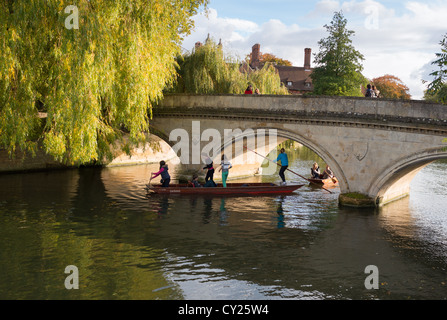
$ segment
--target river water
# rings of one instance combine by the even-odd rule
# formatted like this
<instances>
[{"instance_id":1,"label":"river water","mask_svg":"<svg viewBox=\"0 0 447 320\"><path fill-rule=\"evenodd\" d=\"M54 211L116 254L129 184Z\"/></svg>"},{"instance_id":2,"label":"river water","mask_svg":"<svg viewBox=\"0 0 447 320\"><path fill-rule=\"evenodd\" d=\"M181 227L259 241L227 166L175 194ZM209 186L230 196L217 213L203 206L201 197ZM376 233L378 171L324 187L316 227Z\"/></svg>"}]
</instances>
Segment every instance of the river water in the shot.
<instances>
[{"instance_id":1,"label":"river water","mask_svg":"<svg viewBox=\"0 0 447 320\"><path fill-rule=\"evenodd\" d=\"M441 177L447 172L447 162L440 161L427 166L413 179L411 196L378 209L339 208L337 200L339 189L332 189L332 193L306 185L293 194L286 196L210 198L205 197L157 196L146 198L144 188L150 173L157 169L157 165L148 165L108 168L89 168L20 174L0 175L0 299L95 299L202 300L363 299L447 299L447 180ZM291 160L290 169L307 176L313 160L298 153ZM66 289L65 280L74 274L64 270L69 265L78 269L79 289ZM365 283L372 283L366 266L375 266L378 289L366 288ZM279 176L249 178L241 181L279 181ZM287 172L288 183L304 181ZM172 168L174 179L177 171Z\"/></svg>"}]
</instances>

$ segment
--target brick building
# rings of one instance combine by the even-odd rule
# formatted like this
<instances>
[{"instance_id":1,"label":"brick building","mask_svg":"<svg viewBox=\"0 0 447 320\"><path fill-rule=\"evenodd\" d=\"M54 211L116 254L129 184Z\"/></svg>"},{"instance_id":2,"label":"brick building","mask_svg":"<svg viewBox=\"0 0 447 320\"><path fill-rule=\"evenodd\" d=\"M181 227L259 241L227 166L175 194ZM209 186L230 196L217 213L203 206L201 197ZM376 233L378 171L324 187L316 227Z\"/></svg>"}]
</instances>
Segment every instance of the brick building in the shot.
<instances>
[{"instance_id":1,"label":"brick building","mask_svg":"<svg viewBox=\"0 0 447 320\"><path fill-rule=\"evenodd\" d=\"M288 89L291 94L301 94L313 91L312 80L310 76L312 72L311 63L311 48L305 48L304 63L303 67L289 66L283 66L275 65L276 69L278 70L281 81ZM260 44L256 44L252 47L252 51L250 61L250 68L255 70L263 67L263 63L261 60Z\"/></svg>"}]
</instances>

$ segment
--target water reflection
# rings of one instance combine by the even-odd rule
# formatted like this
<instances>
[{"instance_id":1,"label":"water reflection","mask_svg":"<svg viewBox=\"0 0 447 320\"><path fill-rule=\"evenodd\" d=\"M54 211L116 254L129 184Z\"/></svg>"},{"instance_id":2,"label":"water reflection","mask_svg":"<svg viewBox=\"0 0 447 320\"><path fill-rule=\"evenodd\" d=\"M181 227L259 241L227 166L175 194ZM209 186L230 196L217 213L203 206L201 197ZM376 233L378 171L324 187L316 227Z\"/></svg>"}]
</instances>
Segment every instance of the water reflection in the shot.
<instances>
[{"instance_id":1,"label":"water reflection","mask_svg":"<svg viewBox=\"0 0 447 320\"><path fill-rule=\"evenodd\" d=\"M376 210L339 208L336 194L304 187L292 195L259 197L181 197L157 196L146 198L144 188L150 172L154 170L151 166L72 170L57 172L0 176L0 298L9 299L337 299L434 299L447 297L447 217L445 213L447 186L441 183L434 188L431 182L447 165L442 162L426 167L415 180L410 197ZM65 265L79 266L81 290L70 292L63 287ZM368 265L376 265L380 272L380 289L376 291L366 290L364 269ZM291 170L307 173L307 163L294 161ZM276 181L277 176L246 179L250 181Z\"/></svg>"},{"instance_id":2,"label":"water reflection","mask_svg":"<svg viewBox=\"0 0 447 320\"><path fill-rule=\"evenodd\" d=\"M284 196L280 196L279 198L278 196L277 212L278 216L277 218L278 224L277 222L278 229L285 227L284 218L284 211L283 206L284 200Z\"/></svg>"},{"instance_id":3,"label":"water reflection","mask_svg":"<svg viewBox=\"0 0 447 320\"><path fill-rule=\"evenodd\" d=\"M221 204L219 210L219 224L220 226L224 226L228 225L228 222L227 222L229 214L225 206L225 199L224 196L221 200Z\"/></svg>"}]
</instances>

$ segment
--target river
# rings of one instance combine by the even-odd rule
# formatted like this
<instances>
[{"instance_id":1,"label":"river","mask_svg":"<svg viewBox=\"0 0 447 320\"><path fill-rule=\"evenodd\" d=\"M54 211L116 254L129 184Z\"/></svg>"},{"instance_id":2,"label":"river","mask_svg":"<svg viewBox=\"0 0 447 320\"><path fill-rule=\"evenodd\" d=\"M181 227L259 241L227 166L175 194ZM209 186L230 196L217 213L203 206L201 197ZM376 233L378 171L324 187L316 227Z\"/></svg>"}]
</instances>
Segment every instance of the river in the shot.
<instances>
[{"instance_id":1,"label":"river","mask_svg":"<svg viewBox=\"0 0 447 320\"><path fill-rule=\"evenodd\" d=\"M410 196L379 209L339 208L337 200L339 190L334 188L332 193L306 185L293 194L286 196L212 198L203 197L157 196L146 198L144 188L150 173L157 169L157 165L147 165L107 168L90 168L0 175L0 298L9 300L34 299L89 299L206 300L371 299L447 299L447 181L441 177L447 172L447 162L439 161L424 168L413 181ZM296 152L291 157L291 170L307 176L313 159ZM66 279L74 273L65 272L66 266L75 266L78 272L78 289L66 289ZM379 288L367 288L367 266L375 266L377 271L374 275ZM279 176L253 177L242 181L279 181ZM304 181L287 172L288 183ZM174 179L177 170L171 168Z\"/></svg>"}]
</instances>

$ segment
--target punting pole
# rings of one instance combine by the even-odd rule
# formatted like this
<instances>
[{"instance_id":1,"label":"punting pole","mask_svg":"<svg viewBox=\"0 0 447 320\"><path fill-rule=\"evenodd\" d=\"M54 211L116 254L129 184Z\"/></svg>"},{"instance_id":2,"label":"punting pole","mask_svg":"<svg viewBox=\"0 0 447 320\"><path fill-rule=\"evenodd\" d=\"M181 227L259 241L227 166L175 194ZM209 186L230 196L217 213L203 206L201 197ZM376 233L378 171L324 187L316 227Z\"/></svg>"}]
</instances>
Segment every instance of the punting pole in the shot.
<instances>
[{"instance_id":1,"label":"punting pole","mask_svg":"<svg viewBox=\"0 0 447 320\"><path fill-rule=\"evenodd\" d=\"M317 185L326 191L330 193L334 193L329 190L310 180L291 170L287 168L286 170L287 170L300 177L306 180L311 183L315 183L313 184ZM282 166L281 165L264 156L263 156L256 152L244 146L244 148L252 152L253 152L259 156L268 160L278 165L278 166Z\"/></svg>"}]
</instances>

